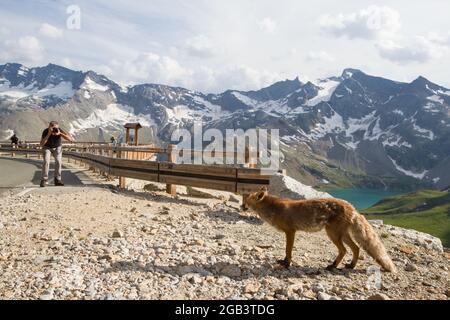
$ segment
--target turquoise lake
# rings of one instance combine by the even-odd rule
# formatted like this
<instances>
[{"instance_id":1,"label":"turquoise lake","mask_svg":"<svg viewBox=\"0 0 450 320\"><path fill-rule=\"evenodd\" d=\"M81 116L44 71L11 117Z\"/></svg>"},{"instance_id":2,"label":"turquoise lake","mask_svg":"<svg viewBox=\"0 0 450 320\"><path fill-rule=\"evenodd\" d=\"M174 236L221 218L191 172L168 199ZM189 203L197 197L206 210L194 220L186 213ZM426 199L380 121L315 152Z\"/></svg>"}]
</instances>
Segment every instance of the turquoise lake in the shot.
<instances>
[{"instance_id":1,"label":"turquoise lake","mask_svg":"<svg viewBox=\"0 0 450 320\"><path fill-rule=\"evenodd\" d=\"M382 199L388 197L396 195L403 193L404 192L398 191L379 189L366 189L352 188L350 189L331 189L326 191L334 197L343 199L353 204L354 207L358 209L364 209L369 207L373 205Z\"/></svg>"}]
</instances>

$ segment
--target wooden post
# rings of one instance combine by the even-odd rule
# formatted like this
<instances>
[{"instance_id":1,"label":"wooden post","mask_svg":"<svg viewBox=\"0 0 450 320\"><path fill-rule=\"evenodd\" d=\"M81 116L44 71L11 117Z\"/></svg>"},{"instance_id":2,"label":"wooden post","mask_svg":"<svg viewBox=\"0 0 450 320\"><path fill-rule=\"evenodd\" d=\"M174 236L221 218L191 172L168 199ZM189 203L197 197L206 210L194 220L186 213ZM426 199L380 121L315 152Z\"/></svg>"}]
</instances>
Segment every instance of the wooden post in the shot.
<instances>
[{"instance_id":1,"label":"wooden post","mask_svg":"<svg viewBox=\"0 0 450 320\"><path fill-rule=\"evenodd\" d=\"M101 174L101 170L98 168L94 166L94 172L97 173ZM97 149L93 149L92 152L94 155L98 155L99 154L99 150Z\"/></svg>"},{"instance_id":2,"label":"wooden post","mask_svg":"<svg viewBox=\"0 0 450 320\"><path fill-rule=\"evenodd\" d=\"M90 164L88 164L88 166L89 170L93 171L95 174L95 167L94 167ZM92 153L92 152L88 147L87 152L88 153Z\"/></svg>"},{"instance_id":3,"label":"wooden post","mask_svg":"<svg viewBox=\"0 0 450 320\"><path fill-rule=\"evenodd\" d=\"M126 128L126 130L125 143L128 144L129 142L130 135L129 134L129 128Z\"/></svg>"},{"instance_id":4,"label":"wooden post","mask_svg":"<svg viewBox=\"0 0 450 320\"><path fill-rule=\"evenodd\" d=\"M175 154L174 149L175 151L175 145L171 144L169 144L167 149L168 161L168 162L175 163ZM166 192L171 195L174 196L176 195L176 185L168 184L166 184Z\"/></svg>"},{"instance_id":5,"label":"wooden post","mask_svg":"<svg viewBox=\"0 0 450 320\"><path fill-rule=\"evenodd\" d=\"M250 156L249 148L246 145L244 152L244 167L248 167L249 166Z\"/></svg>"},{"instance_id":6,"label":"wooden post","mask_svg":"<svg viewBox=\"0 0 450 320\"><path fill-rule=\"evenodd\" d=\"M126 182L125 177L120 177L119 175L119 188L124 188L122 189L126 188ZM117 158L122 158L122 152L124 151L118 150L117 153ZM127 130L127 136L128 134L128 128ZM122 143L121 145L123 145Z\"/></svg>"},{"instance_id":7,"label":"wooden post","mask_svg":"<svg viewBox=\"0 0 450 320\"><path fill-rule=\"evenodd\" d=\"M107 149L108 156L109 158L113 158L113 151L114 150L110 149L108 151ZM107 179L110 180L111 180L111 176L109 170L107 174Z\"/></svg>"},{"instance_id":8,"label":"wooden post","mask_svg":"<svg viewBox=\"0 0 450 320\"><path fill-rule=\"evenodd\" d=\"M137 127L135 128L134 141L134 145L137 146L138 144L138 132L139 128Z\"/></svg>"}]
</instances>

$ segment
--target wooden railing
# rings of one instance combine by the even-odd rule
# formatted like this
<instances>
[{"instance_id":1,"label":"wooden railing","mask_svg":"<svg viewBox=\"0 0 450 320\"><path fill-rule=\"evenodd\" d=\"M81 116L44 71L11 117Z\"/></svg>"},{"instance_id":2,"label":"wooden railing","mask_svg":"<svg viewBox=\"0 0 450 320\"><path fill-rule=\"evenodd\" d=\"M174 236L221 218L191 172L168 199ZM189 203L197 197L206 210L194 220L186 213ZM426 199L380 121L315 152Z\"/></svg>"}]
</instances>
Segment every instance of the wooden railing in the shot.
<instances>
[{"instance_id":1,"label":"wooden railing","mask_svg":"<svg viewBox=\"0 0 450 320\"><path fill-rule=\"evenodd\" d=\"M165 148L157 148L149 146L116 146L86 142L73 144L68 143L64 144L63 156L87 165L93 170L109 176L119 176L119 187L125 188L125 178L130 178L165 183L167 192L172 195L176 194L176 185L181 185L226 191L244 195L258 190L263 186L269 185L270 175L255 167L256 160L252 158L251 153L247 149L245 155L246 163L245 167L197 164L175 164L177 149L172 144ZM14 148L9 144L0 144L0 152L7 152L14 156L16 152L27 155L34 154L41 155L41 147L36 142L21 144ZM167 161L149 160L156 154L165 154Z\"/></svg>"}]
</instances>

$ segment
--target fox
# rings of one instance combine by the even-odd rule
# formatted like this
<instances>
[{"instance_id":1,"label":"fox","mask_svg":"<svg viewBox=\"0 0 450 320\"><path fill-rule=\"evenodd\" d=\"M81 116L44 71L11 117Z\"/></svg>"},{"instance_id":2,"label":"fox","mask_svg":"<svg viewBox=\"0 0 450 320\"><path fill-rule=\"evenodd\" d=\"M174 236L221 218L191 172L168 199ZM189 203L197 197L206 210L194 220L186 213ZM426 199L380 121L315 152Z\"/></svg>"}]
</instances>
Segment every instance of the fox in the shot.
<instances>
[{"instance_id":1,"label":"fox","mask_svg":"<svg viewBox=\"0 0 450 320\"><path fill-rule=\"evenodd\" d=\"M345 244L350 248L353 254L351 263L345 264L345 268L354 269L358 261L361 247L387 272L396 272L396 268L379 237L363 215L358 212L351 204L343 200L335 198L320 198L304 200L297 200L281 198L268 194L267 188L263 186L261 190L245 196L241 208L244 211L251 209L257 213L261 219L278 230L284 232L286 237L286 243L285 258L276 262L287 269L292 264L292 253L296 231L317 232L325 228L327 234L338 250L338 254L334 261L325 268L330 271L338 267L347 252Z\"/></svg>"}]
</instances>

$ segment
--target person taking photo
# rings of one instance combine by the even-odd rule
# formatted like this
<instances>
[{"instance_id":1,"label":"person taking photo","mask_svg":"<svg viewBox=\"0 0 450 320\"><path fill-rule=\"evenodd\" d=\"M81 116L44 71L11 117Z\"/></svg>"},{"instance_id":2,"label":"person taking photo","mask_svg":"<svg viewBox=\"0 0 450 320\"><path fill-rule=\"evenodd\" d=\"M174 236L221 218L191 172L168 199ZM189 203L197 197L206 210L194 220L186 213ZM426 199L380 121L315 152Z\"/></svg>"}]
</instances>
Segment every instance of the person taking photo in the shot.
<instances>
[{"instance_id":1,"label":"person taking photo","mask_svg":"<svg viewBox=\"0 0 450 320\"><path fill-rule=\"evenodd\" d=\"M60 128L57 121L51 121L48 128L45 129L42 133L42 137L40 143L42 148L43 156L42 175L40 185L40 187L45 187L47 183L48 179L50 160L51 160L50 156L52 155L55 160L55 165L54 182L55 186L64 186L61 179L62 155L62 138L68 141L74 141L70 134L67 133Z\"/></svg>"}]
</instances>

